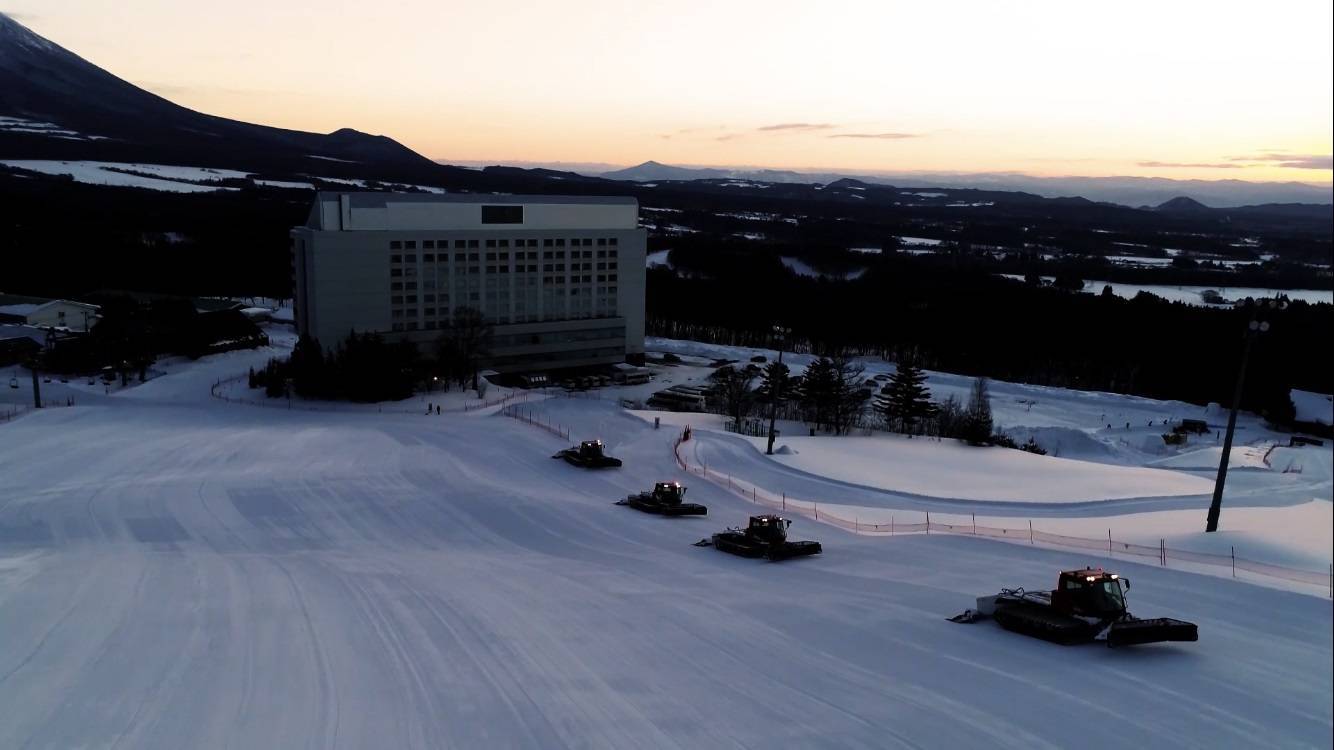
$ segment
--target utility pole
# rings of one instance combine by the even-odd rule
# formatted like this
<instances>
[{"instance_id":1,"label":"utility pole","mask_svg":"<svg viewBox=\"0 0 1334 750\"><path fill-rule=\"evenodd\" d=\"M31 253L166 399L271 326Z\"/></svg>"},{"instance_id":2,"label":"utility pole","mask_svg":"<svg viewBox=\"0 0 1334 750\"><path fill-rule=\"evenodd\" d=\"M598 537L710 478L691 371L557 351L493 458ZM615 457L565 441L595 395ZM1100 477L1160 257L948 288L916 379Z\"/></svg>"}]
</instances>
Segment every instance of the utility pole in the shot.
<instances>
[{"instance_id":1,"label":"utility pole","mask_svg":"<svg viewBox=\"0 0 1334 750\"><path fill-rule=\"evenodd\" d=\"M769 395L771 403L767 445L766 455L772 455L775 438L776 411L781 389L779 379L784 374L781 367L786 335L791 334L791 329L775 325L773 331L779 340L777 366L773 370L773 376L770 380L770 391Z\"/></svg>"},{"instance_id":2,"label":"utility pole","mask_svg":"<svg viewBox=\"0 0 1334 750\"><path fill-rule=\"evenodd\" d=\"M1238 308L1250 309L1253 317L1249 322L1244 337L1244 344L1241 362L1235 386L1214 490L1207 518L1206 533L1217 531L1221 509L1221 505L1233 441L1235 428L1249 360L1254 343L1261 333L1267 332L1270 327L1269 321L1265 319L1271 311L1283 310L1287 304L1286 299L1280 298L1257 301L1249 298L1237 303Z\"/></svg>"},{"instance_id":3,"label":"utility pole","mask_svg":"<svg viewBox=\"0 0 1334 750\"><path fill-rule=\"evenodd\" d=\"M42 408L37 361L34 357L29 363L32 380L34 403L34 407L38 409Z\"/></svg>"}]
</instances>

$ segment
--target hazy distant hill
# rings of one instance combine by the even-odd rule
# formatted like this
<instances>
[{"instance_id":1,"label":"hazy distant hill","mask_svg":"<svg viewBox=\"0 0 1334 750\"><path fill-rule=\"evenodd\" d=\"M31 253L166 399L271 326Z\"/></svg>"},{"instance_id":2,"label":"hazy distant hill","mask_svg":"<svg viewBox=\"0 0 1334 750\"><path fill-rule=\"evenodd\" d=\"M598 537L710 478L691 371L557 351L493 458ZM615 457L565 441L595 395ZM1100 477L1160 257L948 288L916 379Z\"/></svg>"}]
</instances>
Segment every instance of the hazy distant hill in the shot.
<instances>
[{"instance_id":1,"label":"hazy distant hill","mask_svg":"<svg viewBox=\"0 0 1334 750\"><path fill-rule=\"evenodd\" d=\"M666 180L733 179L782 183L827 183L850 177L869 183L1026 192L1049 198L1079 196L1093 201L1132 206L1155 206L1184 195L1210 208L1276 203L1334 204L1334 190L1297 182L1262 183L1239 180L1176 180L1152 177L1039 177L1008 173L951 174L928 172L889 172L849 174L776 170L680 167L649 161L637 166L596 174L609 179L643 182Z\"/></svg>"}]
</instances>

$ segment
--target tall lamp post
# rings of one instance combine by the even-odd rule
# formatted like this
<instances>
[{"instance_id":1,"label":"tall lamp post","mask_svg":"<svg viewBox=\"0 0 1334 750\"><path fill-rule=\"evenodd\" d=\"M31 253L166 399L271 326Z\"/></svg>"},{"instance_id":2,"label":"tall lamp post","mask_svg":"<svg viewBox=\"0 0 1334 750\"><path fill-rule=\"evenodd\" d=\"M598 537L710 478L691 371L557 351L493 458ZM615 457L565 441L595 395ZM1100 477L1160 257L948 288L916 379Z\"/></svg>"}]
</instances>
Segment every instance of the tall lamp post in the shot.
<instances>
[{"instance_id":1,"label":"tall lamp post","mask_svg":"<svg viewBox=\"0 0 1334 750\"><path fill-rule=\"evenodd\" d=\"M782 374L781 369L783 352L786 337L791 334L791 328L774 325L773 331L778 340L778 352L777 367L773 370L775 377L771 378L769 395L771 403L767 445L766 455L772 455L775 438L775 432L776 412L781 384L778 380Z\"/></svg>"},{"instance_id":2,"label":"tall lamp post","mask_svg":"<svg viewBox=\"0 0 1334 750\"><path fill-rule=\"evenodd\" d=\"M1248 362L1253 345L1260 335L1270 329L1269 316L1287 307L1287 301L1282 298L1257 300L1247 298L1237 303L1238 308L1250 310L1251 315L1244 337L1243 353L1236 382L1215 485L1207 518L1206 532L1217 531L1224 489L1237 417L1245 380Z\"/></svg>"}]
</instances>

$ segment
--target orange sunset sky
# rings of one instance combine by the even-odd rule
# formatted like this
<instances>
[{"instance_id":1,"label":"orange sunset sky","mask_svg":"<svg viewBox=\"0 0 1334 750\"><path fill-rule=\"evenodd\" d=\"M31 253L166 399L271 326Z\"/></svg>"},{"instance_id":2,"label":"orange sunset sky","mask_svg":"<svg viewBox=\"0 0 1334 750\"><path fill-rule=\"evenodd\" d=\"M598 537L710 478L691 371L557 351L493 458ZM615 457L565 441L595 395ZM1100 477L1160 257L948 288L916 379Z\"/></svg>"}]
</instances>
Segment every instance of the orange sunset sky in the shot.
<instances>
[{"instance_id":1,"label":"orange sunset sky","mask_svg":"<svg viewBox=\"0 0 1334 750\"><path fill-rule=\"evenodd\" d=\"M1128 175L1330 183L1334 100L1330 1L1196 2L786 2L779 0L672 1L384 0L375 3L295 0L232 0L223 4L160 0L0 0L0 10L101 67L188 107L248 121L326 133L342 126L392 136L428 157L453 160L636 163L649 159L670 163L862 170L1011 171L1042 175Z\"/></svg>"}]
</instances>

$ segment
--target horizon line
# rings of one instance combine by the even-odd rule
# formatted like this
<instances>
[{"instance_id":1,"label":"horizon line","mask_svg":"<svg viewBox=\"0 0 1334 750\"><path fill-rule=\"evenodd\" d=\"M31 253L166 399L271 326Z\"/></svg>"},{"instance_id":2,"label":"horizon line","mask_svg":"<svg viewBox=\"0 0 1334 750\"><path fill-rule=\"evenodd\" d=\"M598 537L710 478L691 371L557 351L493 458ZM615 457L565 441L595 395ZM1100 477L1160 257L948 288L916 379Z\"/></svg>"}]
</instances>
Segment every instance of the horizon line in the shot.
<instances>
[{"instance_id":1,"label":"horizon line","mask_svg":"<svg viewBox=\"0 0 1334 750\"><path fill-rule=\"evenodd\" d=\"M432 161L443 166L510 166L533 165L524 168L540 168L544 165L593 165L609 167L608 172L633 168L651 162L667 167L689 169L715 169L790 172L801 174L833 174L852 177L861 176L881 177L918 175L946 177L1009 176L1043 180L1078 179L1109 179L1164 180L1179 182L1221 183L1228 182L1262 185L1298 185L1320 189L1334 190L1334 182L1311 182L1299 180L1254 180L1231 177L1215 179L1123 174L1073 174L1045 175L1011 170L970 172L947 170L888 170L844 169L833 167L797 167L721 164L666 163L651 159L636 164L622 165L600 162L522 159L502 160L476 159L451 159L440 157L427 157ZM574 169L564 170L578 173Z\"/></svg>"}]
</instances>

